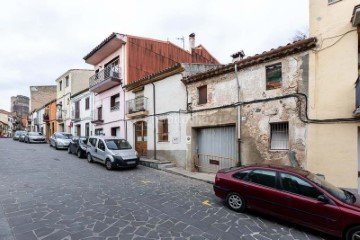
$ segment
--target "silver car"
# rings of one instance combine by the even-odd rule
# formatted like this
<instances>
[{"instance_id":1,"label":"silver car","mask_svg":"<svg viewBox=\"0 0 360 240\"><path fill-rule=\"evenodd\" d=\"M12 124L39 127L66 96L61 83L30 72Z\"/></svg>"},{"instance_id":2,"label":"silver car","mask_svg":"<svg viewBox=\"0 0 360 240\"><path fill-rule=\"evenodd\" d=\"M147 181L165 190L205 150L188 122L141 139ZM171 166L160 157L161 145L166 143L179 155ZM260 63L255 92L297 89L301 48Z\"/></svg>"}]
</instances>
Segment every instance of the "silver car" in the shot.
<instances>
[{"instance_id":1,"label":"silver car","mask_svg":"<svg viewBox=\"0 0 360 240\"><path fill-rule=\"evenodd\" d=\"M13 140L19 140L20 135L24 133L26 133L26 131L21 131L19 130L15 132L13 138Z\"/></svg>"},{"instance_id":2,"label":"silver car","mask_svg":"<svg viewBox=\"0 0 360 240\"><path fill-rule=\"evenodd\" d=\"M125 139L115 138L113 137L111 138L96 136L94 137L89 137L89 138L86 150L87 158L88 162L92 163L94 161L105 164L107 170L111 170L115 168L135 168L139 163L139 158L138 154Z\"/></svg>"},{"instance_id":3,"label":"silver car","mask_svg":"<svg viewBox=\"0 0 360 240\"><path fill-rule=\"evenodd\" d=\"M28 132L26 131L24 131L20 133L19 138L19 142L24 142L26 133Z\"/></svg>"},{"instance_id":4,"label":"silver car","mask_svg":"<svg viewBox=\"0 0 360 240\"><path fill-rule=\"evenodd\" d=\"M56 132L50 137L49 142L50 147L55 147L56 150L61 149L68 149L68 147L70 143L72 138L72 134L67 133L63 132Z\"/></svg>"},{"instance_id":5,"label":"silver car","mask_svg":"<svg viewBox=\"0 0 360 240\"><path fill-rule=\"evenodd\" d=\"M25 135L24 142L27 143L45 143L45 137L41 134L43 133L35 132L27 132Z\"/></svg>"}]
</instances>

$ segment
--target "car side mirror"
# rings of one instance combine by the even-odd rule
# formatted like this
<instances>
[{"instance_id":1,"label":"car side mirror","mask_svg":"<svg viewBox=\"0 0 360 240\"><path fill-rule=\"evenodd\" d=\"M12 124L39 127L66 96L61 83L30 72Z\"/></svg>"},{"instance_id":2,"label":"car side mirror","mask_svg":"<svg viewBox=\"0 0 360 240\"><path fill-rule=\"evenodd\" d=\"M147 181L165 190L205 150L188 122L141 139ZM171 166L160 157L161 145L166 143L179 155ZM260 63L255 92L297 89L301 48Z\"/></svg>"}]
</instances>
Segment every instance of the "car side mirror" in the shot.
<instances>
[{"instance_id":1,"label":"car side mirror","mask_svg":"<svg viewBox=\"0 0 360 240\"><path fill-rule=\"evenodd\" d=\"M330 202L328 197L327 197L324 195L319 195L317 198L317 200L326 204Z\"/></svg>"}]
</instances>

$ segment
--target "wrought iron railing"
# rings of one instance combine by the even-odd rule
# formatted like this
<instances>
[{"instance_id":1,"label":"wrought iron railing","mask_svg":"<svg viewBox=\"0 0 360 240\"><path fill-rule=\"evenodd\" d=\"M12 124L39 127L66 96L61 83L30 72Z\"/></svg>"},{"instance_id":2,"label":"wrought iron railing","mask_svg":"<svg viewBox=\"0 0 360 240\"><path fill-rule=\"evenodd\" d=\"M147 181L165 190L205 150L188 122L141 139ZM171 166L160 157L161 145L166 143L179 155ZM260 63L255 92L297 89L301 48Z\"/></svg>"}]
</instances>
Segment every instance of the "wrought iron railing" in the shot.
<instances>
[{"instance_id":1,"label":"wrought iron railing","mask_svg":"<svg viewBox=\"0 0 360 240\"><path fill-rule=\"evenodd\" d=\"M113 111L118 111L120 108L120 103L118 102L116 102L115 105L110 108L111 113Z\"/></svg>"},{"instance_id":2,"label":"wrought iron railing","mask_svg":"<svg viewBox=\"0 0 360 240\"><path fill-rule=\"evenodd\" d=\"M120 70L121 70L119 66L108 66L101 71L90 77L89 82L89 86L90 88L110 78L121 79L120 76Z\"/></svg>"},{"instance_id":3,"label":"wrought iron railing","mask_svg":"<svg viewBox=\"0 0 360 240\"><path fill-rule=\"evenodd\" d=\"M148 99L145 97L139 97L134 99L126 101L126 114L129 114L142 111L147 111L147 105Z\"/></svg>"}]
</instances>

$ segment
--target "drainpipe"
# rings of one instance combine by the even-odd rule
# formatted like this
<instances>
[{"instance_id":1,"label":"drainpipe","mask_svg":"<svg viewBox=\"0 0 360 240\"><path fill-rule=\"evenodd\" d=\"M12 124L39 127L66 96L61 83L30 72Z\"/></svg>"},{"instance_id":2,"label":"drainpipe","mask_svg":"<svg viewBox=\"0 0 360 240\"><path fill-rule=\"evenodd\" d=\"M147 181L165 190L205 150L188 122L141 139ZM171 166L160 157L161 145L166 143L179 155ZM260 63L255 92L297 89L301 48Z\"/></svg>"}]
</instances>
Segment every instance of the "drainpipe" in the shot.
<instances>
[{"instance_id":1,"label":"drainpipe","mask_svg":"<svg viewBox=\"0 0 360 240\"><path fill-rule=\"evenodd\" d=\"M151 83L153 86L153 130L154 138L153 136L154 146L154 159L156 160L157 156L156 158L157 153L156 148L156 110L155 105L156 107L156 103L155 96L156 98L155 91L155 85L153 82Z\"/></svg>"},{"instance_id":2,"label":"drainpipe","mask_svg":"<svg viewBox=\"0 0 360 240\"><path fill-rule=\"evenodd\" d=\"M241 107L240 103L237 107L237 126L238 148L238 163L240 167L241 165ZM239 79L238 77L237 66L236 61L234 65L235 75L236 79L238 88L237 91L238 104L240 101L240 88L241 88Z\"/></svg>"}]
</instances>

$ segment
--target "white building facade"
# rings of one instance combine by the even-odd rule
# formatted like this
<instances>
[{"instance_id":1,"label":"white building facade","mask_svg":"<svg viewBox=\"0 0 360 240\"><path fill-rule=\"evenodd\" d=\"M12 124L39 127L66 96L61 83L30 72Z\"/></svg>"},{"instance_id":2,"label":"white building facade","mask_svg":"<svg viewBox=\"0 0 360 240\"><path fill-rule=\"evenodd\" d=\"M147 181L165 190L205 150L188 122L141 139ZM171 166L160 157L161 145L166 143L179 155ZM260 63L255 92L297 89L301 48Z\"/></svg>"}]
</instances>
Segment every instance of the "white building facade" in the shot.
<instances>
[{"instance_id":1,"label":"white building facade","mask_svg":"<svg viewBox=\"0 0 360 240\"><path fill-rule=\"evenodd\" d=\"M93 112L94 94L87 89L85 90L73 95L71 98L71 119L72 123L71 134L75 136L88 136L93 135L94 131L93 129L93 125L91 122L93 119Z\"/></svg>"},{"instance_id":2,"label":"white building facade","mask_svg":"<svg viewBox=\"0 0 360 240\"><path fill-rule=\"evenodd\" d=\"M71 133L73 124L71 120L71 105L70 100L72 95L84 90L84 89L88 88L88 81L89 77L93 74L93 70L79 69L72 69L67 71L63 74L56 80L57 86L57 95L56 100L57 110L56 115L57 125L57 130L60 132L64 132Z\"/></svg>"}]
</instances>

